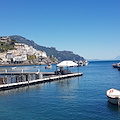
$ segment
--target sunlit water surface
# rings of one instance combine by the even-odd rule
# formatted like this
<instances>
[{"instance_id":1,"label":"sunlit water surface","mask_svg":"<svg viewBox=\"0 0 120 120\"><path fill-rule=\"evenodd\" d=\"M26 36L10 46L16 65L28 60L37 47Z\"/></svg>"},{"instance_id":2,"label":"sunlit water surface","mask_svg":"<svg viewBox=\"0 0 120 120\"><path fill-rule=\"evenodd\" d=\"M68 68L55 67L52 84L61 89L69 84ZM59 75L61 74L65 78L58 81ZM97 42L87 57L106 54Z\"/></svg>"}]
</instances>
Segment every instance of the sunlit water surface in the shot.
<instances>
[{"instance_id":1,"label":"sunlit water surface","mask_svg":"<svg viewBox=\"0 0 120 120\"><path fill-rule=\"evenodd\" d=\"M79 67L79 71L83 73L83 76L66 79L50 82L23 87L16 89L8 90L4 91L0 91L0 120L105 120L103 119L112 120L120 120L120 111L119 107L116 106L111 104L107 101L106 92L107 90L111 88L115 88L120 90L120 71L111 67L112 64L117 62L119 61L98 61L96 62L90 62L88 66L84 67ZM52 72L56 70L56 65L53 65L52 69L48 70L44 69L45 66L19 66L14 70L10 67L0 67L0 71L4 71L6 69L9 71L19 71L24 68L24 71L37 71L39 68L41 72L47 71L49 72L53 71ZM68 68L73 72L77 72L78 68Z\"/></svg>"}]
</instances>

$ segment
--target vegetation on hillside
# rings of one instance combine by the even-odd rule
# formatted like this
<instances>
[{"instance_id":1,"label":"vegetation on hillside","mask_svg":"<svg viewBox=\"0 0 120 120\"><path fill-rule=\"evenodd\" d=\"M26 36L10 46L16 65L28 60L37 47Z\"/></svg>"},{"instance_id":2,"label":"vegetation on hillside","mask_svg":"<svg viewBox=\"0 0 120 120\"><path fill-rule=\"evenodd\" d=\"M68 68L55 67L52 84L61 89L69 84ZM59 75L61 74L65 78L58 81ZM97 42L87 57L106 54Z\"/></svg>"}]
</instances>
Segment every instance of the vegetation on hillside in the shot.
<instances>
[{"instance_id":1,"label":"vegetation on hillside","mask_svg":"<svg viewBox=\"0 0 120 120\"><path fill-rule=\"evenodd\" d=\"M27 56L27 59L30 60L36 59L35 55L30 55L32 56Z\"/></svg>"},{"instance_id":2,"label":"vegetation on hillside","mask_svg":"<svg viewBox=\"0 0 120 120\"><path fill-rule=\"evenodd\" d=\"M13 50L14 48L15 50L14 45L16 42L17 41L13 39L12 38L10 42L1 42L0 40L0 52L2 53L3 52L7 52L9 50Z\"/></svg>"}]
</instances>

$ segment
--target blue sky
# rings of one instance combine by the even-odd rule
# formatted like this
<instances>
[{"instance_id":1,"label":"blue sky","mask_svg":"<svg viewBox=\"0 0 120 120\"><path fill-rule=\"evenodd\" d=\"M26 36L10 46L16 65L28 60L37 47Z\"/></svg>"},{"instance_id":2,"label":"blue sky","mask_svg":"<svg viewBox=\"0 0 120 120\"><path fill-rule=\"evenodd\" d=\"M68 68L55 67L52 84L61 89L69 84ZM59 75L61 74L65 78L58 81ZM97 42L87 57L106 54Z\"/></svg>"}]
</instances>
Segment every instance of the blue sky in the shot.
<instances>
[{"instance_id":1,"label":"blue sky","mask_svg":"<svg viewBox=\"0 0 120 120\"><path fill-rule=\"evenodd\" d=\"M38 44L43 46L50 47L56 47L56 49L61 51L64 50L72 51L77 54L87 59L111 59L116 57L120 55L120 0L0 0L0 36L20 35L28 39L33 40Z\"/></svg>"}]
</instances>

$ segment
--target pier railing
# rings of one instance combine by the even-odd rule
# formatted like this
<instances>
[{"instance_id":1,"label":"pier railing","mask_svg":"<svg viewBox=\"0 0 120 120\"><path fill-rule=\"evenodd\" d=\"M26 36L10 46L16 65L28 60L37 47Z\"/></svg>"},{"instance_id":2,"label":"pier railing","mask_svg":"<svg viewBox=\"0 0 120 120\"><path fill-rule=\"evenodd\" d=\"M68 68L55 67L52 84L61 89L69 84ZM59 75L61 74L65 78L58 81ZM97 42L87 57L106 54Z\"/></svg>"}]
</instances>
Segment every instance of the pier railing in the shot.
<instances>
[{"instance_id":1,"label":"pier railing","mask_svg":"<svg viewBox=\"0 0 120 120\"><path fill-rule=\"evenodd\" d=\"M15 88L20 86L24 86L38 83L50 81L62 79L72 77L81 76L84 74L80 73L72 73L64 75L55 75L55 73L53 72L38 72L40 71L34 72L10 72L6 71L4 72L0 72L0 90L7 89Z\"/></svg>"}]
</instances>

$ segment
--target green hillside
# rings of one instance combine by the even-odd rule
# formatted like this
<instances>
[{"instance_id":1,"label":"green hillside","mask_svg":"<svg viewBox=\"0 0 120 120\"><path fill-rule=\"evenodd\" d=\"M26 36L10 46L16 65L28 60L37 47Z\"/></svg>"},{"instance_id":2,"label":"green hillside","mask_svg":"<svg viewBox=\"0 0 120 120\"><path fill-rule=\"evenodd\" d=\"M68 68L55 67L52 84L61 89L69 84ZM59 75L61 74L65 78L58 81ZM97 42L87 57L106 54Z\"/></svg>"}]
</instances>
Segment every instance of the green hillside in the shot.
<instances>
[{"instance_id":1,"label":"green hillside","mask_svg":"<svg viewBox=\"0 0 120 120\"><path fill-rule=\"evenodd\" d=\"M15 49L14 46L14 44L16 41L12 39L10 42L1 42L0 40L0 51L1 53L4 52L8 52L6 51L11 50Z\"/></svg>"}]
</instances>

